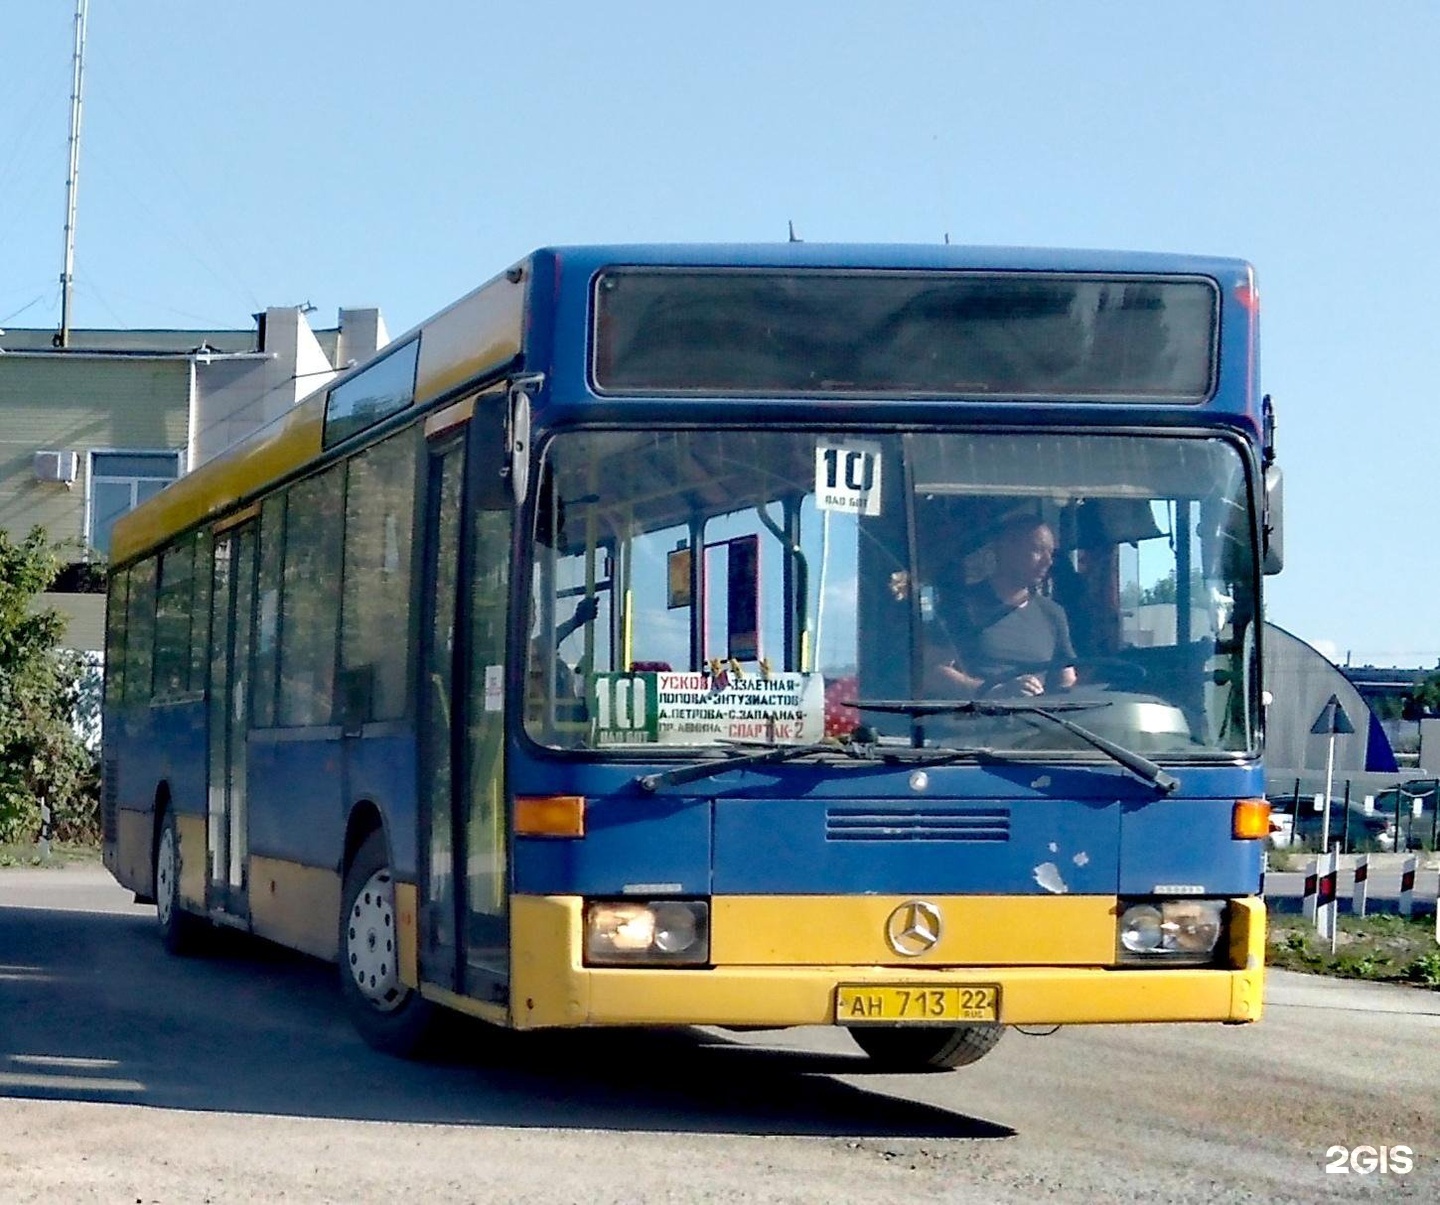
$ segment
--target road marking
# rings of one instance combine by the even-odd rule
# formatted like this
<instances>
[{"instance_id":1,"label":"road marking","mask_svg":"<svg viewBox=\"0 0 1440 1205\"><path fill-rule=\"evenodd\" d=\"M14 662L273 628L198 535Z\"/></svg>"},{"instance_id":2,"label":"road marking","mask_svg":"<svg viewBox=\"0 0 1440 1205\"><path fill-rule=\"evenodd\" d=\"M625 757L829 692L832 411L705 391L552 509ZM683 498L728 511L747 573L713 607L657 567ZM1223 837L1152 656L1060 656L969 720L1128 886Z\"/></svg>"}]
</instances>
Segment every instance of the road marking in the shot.
<instances>
[{"instance_id":1,"label":"road marking","mask_svg":"<svg viewBox=\"0 0 1440 1205\"><path fill-rule=\"evenodd\" d=\"M71 1076L39 1074L17 1074L0 1072L0 1088L15 1088L36 1090L129 1093L146 1092L146 1086L138 1081L100 1077Z\"/></svg>"},{"instance_id":2,"label":"road marking","mask_svg":"<svg viewBox=\"0 0 1440 1205\"><path fill-rule=\"evenodd\" d=\"M8 1056L8 1062L24 1066L47 1067L74 1069L106 1069L119 1066L119 1060L94 1058L13 1054Z\"/></svg>"}]
</instances>

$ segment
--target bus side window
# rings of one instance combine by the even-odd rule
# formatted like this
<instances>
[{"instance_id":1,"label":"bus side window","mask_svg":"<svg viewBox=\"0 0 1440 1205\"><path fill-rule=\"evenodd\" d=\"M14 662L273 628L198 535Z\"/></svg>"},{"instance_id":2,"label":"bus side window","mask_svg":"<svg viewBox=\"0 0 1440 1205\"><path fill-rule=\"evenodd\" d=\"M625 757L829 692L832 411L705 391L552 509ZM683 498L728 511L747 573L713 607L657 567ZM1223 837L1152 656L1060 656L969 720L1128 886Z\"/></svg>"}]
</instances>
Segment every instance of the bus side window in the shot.
<instances>
[{"instance_id":1,"label":"bus side window","mask_svg":"<svg viewBox=\"0 0 1440 1205\"><path fill-rule=\"evenodd\" d=\"M412 530L415 501L415 440L412 432L404 432L362 453L349 464L345 508L344 571L341 644L343 721L349 726L361 721L398 719L405 714L408 693Z\"/></svg>"},{"instance_id":2,"label":"bus side window","mask_svg":"<svg viewBox=\"0 0 1440 1205\"><path fill-rule=\"evenodd\" d=\"M252 724L258 728L269 728L275 726L279 647L279 613L282 571L282 559L286 506L285 494L269 497L262 505L259 540L258 594L255 618L254 667L252 698Z\"/></svg>"},{"instance_id":3,"label":"bus side window","mask_svg":"<svg viewBox=\"0 0 1440 1205\"><path fill-rule=\"evenodd\" d=\"M155 632L155 693L161 697L173 696L189 690L190 636L195 568L195 542L187 538L163 552L159 560Z\"/></svg>"},{"instance_id":4,"label":"bus side window","mask_svg":"<svg viewBox=\"0 0 1440 1205\"><path fill-rule=\"evenodd\" d=\"M125 611L127 606L130 575L128 569L111 575L109 586L106 617L105 678L105 701L108 706L118 705L124 698Z\"/></svg>"},{"instance_id":5,"label":"bus side window","mask_svg":"<svg viewBox=\"0 0 1440 1205\"><path fill-rule=\"evenodd\" d=\"M208 677L211 600L213 581L212 568L213 544L210 530L203 530L195 536L195 567L190 632L189 690L196 693L205 691Z\"/></svg>"},{"instance_id":6,"label":"bus side window","mask_svg":"<svg viewBox=\"0 0 1440 1205\"><path fill-rule=\"evenodd\" d=\"M155 617L156 558L152 557L132 567L126 621L127 633L124 674L126 704L149 703L152 691Z\"/></svg>"},{"instance_id":7,"label":"bus side window","mask_svg":"<svg viewBox=\"0 0 1440 1205\"><path fill-rule=\"evenodd\" d=\"M343 514L343 464L295 485L289 492L280 617L280 656L279 723L283 726L323 726L332 723L338 630Z\"/></svg>"}]
</instances>

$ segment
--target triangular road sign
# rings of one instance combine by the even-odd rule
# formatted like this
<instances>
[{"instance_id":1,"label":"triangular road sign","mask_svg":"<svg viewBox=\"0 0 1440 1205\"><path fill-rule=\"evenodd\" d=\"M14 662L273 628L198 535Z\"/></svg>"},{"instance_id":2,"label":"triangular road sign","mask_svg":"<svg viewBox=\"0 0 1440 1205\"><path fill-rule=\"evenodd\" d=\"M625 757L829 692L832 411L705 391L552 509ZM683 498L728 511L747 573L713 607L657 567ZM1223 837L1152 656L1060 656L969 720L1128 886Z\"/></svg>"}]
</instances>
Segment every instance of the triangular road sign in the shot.
<instances>
[{"instance_id":1,"label":"triangular road sign","mask_svg":"<svg viewBox=\"0 0 1440 1205\"><path fill-rule=\"evenodd\" d=\"M1311 734L1321 734L1330 735L1355 733L1355 728L1336 695L1332 694L1321 710L1310 730Z\"/></svg>"}]
</instances>

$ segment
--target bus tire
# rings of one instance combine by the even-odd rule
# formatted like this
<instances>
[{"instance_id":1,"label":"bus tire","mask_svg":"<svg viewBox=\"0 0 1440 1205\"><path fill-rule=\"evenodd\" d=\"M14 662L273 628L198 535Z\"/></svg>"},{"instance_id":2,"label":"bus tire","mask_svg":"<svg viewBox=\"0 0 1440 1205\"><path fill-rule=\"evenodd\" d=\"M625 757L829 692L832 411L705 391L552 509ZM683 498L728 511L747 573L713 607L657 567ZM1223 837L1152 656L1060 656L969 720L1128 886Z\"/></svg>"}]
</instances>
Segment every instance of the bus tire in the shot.
<instances>
[{"instance_id":1,"label":"bus tire","mask_svg":"<svg viewBox=\"0 0 1440 1205\"><path fill-rule=\"evenodd\" d=\"M1004 1033L1004 1025L983 1023L948 1027L895 1028L860 1026L850 1028L851 1037L876 1064L888 1070L905 1071L947 1070L974 1063L992 1050Z\"/></svg>"},{"instance_id":2,"label":"bus tire","mask_svg":"<svg viewBox=\"0 0 1440 1205\"><path fill-rule=\"evenodd\" d=\"M210 927L206 919L184 910L180 899L181 851L177 824L173 810L167 809L163 817L154 857L154 890L160 934L165 950L174 955L194 954L201 950Z\"/></svg>"},{"instance_id":3,"label":"bus tire","mask_svg":"<svg viewBox=\"0 0 1440 1205\"><path fill-rule=\"evenodd\" d=\"M339 972L342 995L354 1024L370 1047L397 1057L410 1057L422 1051L434 1031L440 1009L400 981L393 881L383 834L379 829L367 836L344 877L339 930Z\"/></svg>"}]
</instances>

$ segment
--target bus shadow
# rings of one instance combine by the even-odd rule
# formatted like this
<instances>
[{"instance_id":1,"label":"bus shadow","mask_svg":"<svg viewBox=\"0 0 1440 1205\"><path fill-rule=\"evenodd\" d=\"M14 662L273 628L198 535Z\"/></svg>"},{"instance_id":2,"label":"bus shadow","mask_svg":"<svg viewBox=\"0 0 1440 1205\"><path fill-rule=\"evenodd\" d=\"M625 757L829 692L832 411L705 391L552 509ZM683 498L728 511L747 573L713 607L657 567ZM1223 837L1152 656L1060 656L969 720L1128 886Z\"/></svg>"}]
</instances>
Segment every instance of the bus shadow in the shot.
<instances>
[{"instance_id":1,"label":"bus shadow","mask_svg":"<svg viewBox=\"0 0 1440 1205\"><path fill-rule=\"evenodd\" d=\"M865 1056L774 1046L705 1030L591 1031L511 1034L458 1018L447 1029L443 1054L418 1063L387 1058L365 1046L343 1015L333 967L237 934L221 934L207 957L183 959L164 954L149 916L0 907L0 1097L142 1104L150 1107L343 1119L540 1128L885 1138L1002 1138L1015 1131L995 1123L841 1080L872 1074ZM903 1085L907 1077L884 1076L886 1087Z\"/></svg>"}]
</instances>

